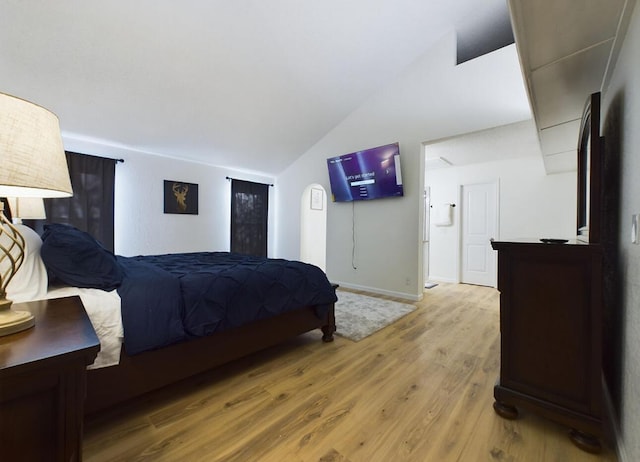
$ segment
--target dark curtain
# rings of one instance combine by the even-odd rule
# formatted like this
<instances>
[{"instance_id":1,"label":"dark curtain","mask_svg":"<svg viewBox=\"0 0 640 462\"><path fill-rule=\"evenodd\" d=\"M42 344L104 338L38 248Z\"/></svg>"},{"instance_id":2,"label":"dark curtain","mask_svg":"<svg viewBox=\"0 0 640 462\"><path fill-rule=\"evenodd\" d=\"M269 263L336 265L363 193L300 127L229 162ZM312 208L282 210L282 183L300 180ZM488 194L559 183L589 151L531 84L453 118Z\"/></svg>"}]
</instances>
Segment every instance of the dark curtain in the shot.
<instances>
[{"instance_id":1,"label":"dark curtain","mask_svg":"<svg viewBox=\"0 0 640 462\"><path fill-rule=\"evenodd\" d=\"M115 166L118 160L70 152L66 152L66 156L73 190L73 197L66 198L45 199L46 220L29 221L28 224L41 234L45 223L62 223L71 225L90 234L109 250L114 251L114 198Z\"/></svg>"},{"instance_id":2,"label":"dark curtain","mask_svg":"<svg viewBox=\"0 0 640 462\"><path fill-rule=\"evenodd\" d=\"M267 234L269 185L239 180L231 179L232 183L231 208L231 251L243 254L267 257Z\"/></svg>"}]
</instances>

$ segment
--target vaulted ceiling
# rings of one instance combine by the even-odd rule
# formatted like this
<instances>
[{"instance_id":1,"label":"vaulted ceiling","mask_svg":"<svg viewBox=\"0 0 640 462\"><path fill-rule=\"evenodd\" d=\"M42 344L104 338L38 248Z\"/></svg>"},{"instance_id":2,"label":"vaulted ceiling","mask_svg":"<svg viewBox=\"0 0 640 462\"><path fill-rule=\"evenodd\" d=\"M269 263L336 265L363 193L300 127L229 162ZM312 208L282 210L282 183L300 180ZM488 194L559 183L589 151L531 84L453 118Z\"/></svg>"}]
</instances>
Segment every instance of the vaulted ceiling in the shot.
<instances>
[{"instance_id":1,"label":"vaulted ceiling","mask_svg":"<svg viewBox=\"0 0 640 462\"><path fill-rule=\"evenodd\" d=\"M313 145L376 92L400 75L442 36L455 30L468 48L491 36L497 17L504 26L507 9L504 0L268 0L135 0L114 0L99 2L80 0L4 0L0 5L0 90L38 103L58 114L65 137L87 139L161 155L276 174ZM452 97L452 104L461 104L460 113L483 117L481 112ZM455 94L456 88L441 88L440 92Z\"/></svg>"}]
</instances>

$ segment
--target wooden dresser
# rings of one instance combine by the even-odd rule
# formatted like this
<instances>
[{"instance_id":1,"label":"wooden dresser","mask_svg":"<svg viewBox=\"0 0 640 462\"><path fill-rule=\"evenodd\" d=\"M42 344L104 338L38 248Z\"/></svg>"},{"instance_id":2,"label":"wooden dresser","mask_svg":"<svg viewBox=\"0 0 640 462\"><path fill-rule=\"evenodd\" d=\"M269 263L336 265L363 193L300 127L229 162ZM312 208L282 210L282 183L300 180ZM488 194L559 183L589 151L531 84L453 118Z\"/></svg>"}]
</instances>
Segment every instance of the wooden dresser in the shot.
<instances>
[{"instance_id":1,"label":"wooden dresser","mask_svg":"<svg viewBox=\"0 0 640 462\"><path fill-rule=\"evenodd\" d=\"M492 246L498 253L498 287L500 295L501 362L499 381L494 390L496 412L506 418L517 418L517 408L522 407L567 426L572 430L570 436L579 447L590 452L598 452L600 448L599 438L603 436L603 393L601 373L602 352L602 250L600 245L583 243L548 244L533 241L507 242L492 241Z\"/></svg>"},{"instance_id":2,"label":"wooden dresser","mask_svg":"<svg viewBox=\"0 0 640 462\"><path fill-rule=\"evenodd\" d=\"M31 329L0 338L0 459L10 461L80 461L82 457L83 404L85 396L86 367L94 361L100 347L99 342L79 297L64 298L17 304L13 304L15 309L33 312L36 324Z\"/></svg>"}]
</instances>

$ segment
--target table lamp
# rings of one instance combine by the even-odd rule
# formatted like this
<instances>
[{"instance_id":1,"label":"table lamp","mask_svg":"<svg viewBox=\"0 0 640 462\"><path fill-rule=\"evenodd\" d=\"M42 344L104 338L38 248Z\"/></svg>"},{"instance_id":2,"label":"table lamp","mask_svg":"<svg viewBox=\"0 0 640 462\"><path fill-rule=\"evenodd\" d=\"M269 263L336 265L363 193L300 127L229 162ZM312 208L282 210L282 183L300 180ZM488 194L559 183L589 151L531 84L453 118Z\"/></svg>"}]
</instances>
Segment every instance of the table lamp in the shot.
<instances>
[{"instance_id":1,"label":"table lamp","mask_svg":"<svg viewBox=\"0 0 640 462\"><path fill-rule=\"evenodd\" d=\"M46 213L43 199L38 197L8 197L7 200L11 214L13 224L22 224L23 219L31 220L44 219L46 218Z\"/></svg>"},{"instance_id":2,"label":"table lamp","mask_svg":"<svg viewBox=\"0 0 640 462\"><path fill-rule=\"evenodd\" d=\"M23 198L69 197L73 194L57 116L45 109L28 101L0 92L0 197ZM33 326L35 322L32 314L26 311L11 310L12 301L6 299L6 288L24 260L25 240L15 226L6 218L2 205L0 205L0 337L27 329Z\"/></svg>"}]
</instances>

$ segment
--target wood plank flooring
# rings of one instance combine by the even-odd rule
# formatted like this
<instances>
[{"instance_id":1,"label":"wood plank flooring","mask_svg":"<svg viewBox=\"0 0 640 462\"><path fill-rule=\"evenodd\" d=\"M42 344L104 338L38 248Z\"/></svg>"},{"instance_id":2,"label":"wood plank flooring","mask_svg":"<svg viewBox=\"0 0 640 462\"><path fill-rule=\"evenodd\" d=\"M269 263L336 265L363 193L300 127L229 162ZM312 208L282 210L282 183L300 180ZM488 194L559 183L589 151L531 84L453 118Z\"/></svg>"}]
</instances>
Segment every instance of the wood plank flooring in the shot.
<instances>
[{"instance_id":1,"label":"wood plank flooring","mask_svg":"<svg viewBox=\"0 0 640 462\"><path fill-rule=\"evenodd\" d=\"M356 343L338 336L332 344L322 344L320 332L308 333L286 343L167 388L120 407L86 418L83 458L89 462L114 461L202 461L281 462L324 461L361 462L414 461L542 461L616 461L615 453L607 446L601 455L586 454L571 443L564 428L524 411L517 421L502 420L492 409L492 389L499 372L499 295L495 289L469 285L441 284L427 291L417 310L375 334Z\"/></svg>"}]
</instances>

